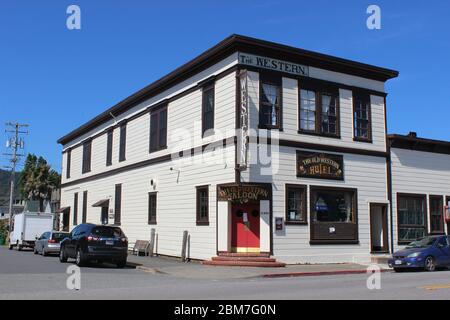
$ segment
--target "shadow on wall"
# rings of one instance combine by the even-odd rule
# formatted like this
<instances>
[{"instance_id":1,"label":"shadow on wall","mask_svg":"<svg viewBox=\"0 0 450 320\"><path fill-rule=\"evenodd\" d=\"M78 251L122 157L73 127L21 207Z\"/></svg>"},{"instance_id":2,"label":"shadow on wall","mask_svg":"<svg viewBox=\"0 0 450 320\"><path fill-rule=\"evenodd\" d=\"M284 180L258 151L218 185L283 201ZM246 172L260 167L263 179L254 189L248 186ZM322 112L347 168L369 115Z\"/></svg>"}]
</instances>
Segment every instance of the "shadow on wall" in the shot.
<instances>
[{"instance_id":1,"label":"shadow on wall","mask_svg":"<svg viewBox=\"0 0 450 320\"><path fill-rule=\"evenodd\" d=\"M450 155L440 154L436 154L421 152L415 152L411 155L411 151L405 150L396 150L392 153L394 153L402 166L415 168L425 170L439 171L450 172Z\"/></svg>"}]
</instances>

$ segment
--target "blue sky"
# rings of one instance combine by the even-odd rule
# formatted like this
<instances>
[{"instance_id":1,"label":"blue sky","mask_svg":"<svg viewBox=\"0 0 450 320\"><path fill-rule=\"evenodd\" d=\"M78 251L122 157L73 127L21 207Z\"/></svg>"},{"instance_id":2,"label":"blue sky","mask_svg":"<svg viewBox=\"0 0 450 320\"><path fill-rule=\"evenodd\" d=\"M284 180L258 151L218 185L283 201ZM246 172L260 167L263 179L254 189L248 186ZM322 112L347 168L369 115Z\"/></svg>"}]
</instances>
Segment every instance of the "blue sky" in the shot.
<instances>
[{"instance_id":1,"label":"blue sky","mask_svg":"<svg viewBox=\"0 0 450 320\"><path fill-rule=\"evenodd\" d=\"M211 1L77 0L1 0L0 6L0 127L7 121L25 122L30 125L26 151L44 156L55 169L60 170L61 149L56 140L101 112L184 63L233 33L238 33L389 68L400 70L400 77L387 83L389 132L405 134L412 130L417 131L419 136L450 141L450 105L447 98L450 87L450 36L448 22L450 4L449 0L417 1L324 1L279 1L275 0L251 1ZM371 31L366 28L366 9L371 4L378 4L382 11L382 30ZM82 11L82 29L71 31L66 28L66 9L71 4L79 5ZM2 129L0 152L6 152L3 141L6 137ZM0 166L7 165L6 156L0 156Z\"/></svg>"}]
</instances>

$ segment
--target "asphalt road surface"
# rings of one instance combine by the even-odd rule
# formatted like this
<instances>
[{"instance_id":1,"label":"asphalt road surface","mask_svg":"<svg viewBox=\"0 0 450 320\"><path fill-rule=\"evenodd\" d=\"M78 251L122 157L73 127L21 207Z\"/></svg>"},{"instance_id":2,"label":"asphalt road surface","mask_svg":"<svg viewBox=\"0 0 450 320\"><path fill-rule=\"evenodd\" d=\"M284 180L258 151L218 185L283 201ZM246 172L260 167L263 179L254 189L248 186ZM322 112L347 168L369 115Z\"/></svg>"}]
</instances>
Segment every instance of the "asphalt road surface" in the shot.
<instances>
[{"instance_id":1,"label":"asphalt road surface","mask_svg":"<svg viewBox=\"0 0 450 320\"><path fill-rule=\"evenodd\" d=\"M165 275L147 273L133 268L117 269L112 266L85 267L81 269L81 290L69 290L65 284L69 276L66 272L71 263L61 264L57 257L47 257L37 256L29 251L10 251L0 246L0 300L7 299L195 299L203 300L210 299L248 299L252 300L277 299L446 299L450 299L450 271L440 271L432 273L421 272L395 273L381 273L381 290L369 290L366 286L368 275L349 275L267 279L211 280L197 280L176 278Z\"/></svg>"}]
</instances>

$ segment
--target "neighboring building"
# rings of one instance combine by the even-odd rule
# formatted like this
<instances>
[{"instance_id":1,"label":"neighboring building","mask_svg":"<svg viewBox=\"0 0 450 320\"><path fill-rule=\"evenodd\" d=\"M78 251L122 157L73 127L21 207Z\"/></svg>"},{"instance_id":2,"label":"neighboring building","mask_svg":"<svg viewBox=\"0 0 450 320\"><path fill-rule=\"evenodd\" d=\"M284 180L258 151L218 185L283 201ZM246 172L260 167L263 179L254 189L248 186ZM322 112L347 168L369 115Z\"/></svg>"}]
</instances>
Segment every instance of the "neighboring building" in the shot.
<instances>
[{"instance_id":1,"label":"neighboring building","mask_svg":"<svg viewBox=\"0 0 450 320\"><path fill-rule=\"evenodd\" d=\"M25 201L20 199L14 199L13 204L13 214L22 213L25 205ZM9 219L9 205L3 205L5 206L0 206L0 220L4 220Z\"/></svg>"},{"instance_id":2,"label":"neighboring building","mask_svg":"<svg viewBox=\"0 0 450 320\"><path fill-rule=\"evenodd\" d=\"M181 67L104 112L57 141L63 146L61 201L61 212L65 212L70 221L70 227L85 222L121 225L131 242L140 239L149 239L152 228L157 234L157 254L180 256L183 231L189 231L189 258L208 259L222 252L257 252L271 254L281 261L291 263L368 261L373 253L389 253L394 245L391 218L390 150L386 132L386 104L385 81L398 76L398 72L238 35L233 35Z\"/></svg>"},{"instance_id":3,"label":"neighboring building","mask_svg":"<svg viewBox=\"0 0 450 320\"><path fill-rule=\"evenodd\" d=\"M428 234L442 234L450 232L448 206L450 206L450 142L418 138L416 134L413 132L406 136L398 135L389 135L391 150L393 201L393 226L394 242L396 250L413 240Z\"/></svg>"}]
</instances>

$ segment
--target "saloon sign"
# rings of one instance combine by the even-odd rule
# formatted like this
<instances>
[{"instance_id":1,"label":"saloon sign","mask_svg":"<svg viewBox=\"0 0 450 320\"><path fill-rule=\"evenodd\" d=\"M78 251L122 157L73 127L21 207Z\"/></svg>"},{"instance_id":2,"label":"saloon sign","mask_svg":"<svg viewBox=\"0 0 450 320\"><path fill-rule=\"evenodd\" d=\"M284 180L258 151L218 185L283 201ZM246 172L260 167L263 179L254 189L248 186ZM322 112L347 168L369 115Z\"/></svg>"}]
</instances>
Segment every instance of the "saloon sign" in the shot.
<instances>
[{"instance_id":1,"label":"saloon sign","mask_svg":"<svg viewBox=\"0 0 450 320\"><path fill-rule=\"evenodd\" d=\"M229 201L237 203L244 203L263 200L270 200L270 193L268 189L262 186L252 185L232 185L230 186L220 186L218 191L218 195L219 201Z\"/></svg>"},{"instance_id":2,"label":"saloon sign","mask_svg":"<svg viewBox=\"0 0 450 320\"><path fill-rule=\"evenodd\" d=\"M344 180L343 163L343 156L338 155L334 155L322 153L313 153L297 151L297 177L314 178L321 179Z\"/></svg>"}]
</instances>

